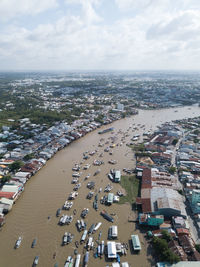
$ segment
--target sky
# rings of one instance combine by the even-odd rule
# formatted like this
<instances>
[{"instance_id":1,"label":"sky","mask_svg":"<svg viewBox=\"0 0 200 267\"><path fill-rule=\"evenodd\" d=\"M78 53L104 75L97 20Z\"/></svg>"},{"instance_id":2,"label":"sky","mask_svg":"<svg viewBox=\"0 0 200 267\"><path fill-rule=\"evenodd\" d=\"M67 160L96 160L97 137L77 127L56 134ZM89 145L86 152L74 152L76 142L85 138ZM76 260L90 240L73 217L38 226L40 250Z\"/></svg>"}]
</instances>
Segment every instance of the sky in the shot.
<instances>
[{"instance_id":1,"label":"sky","mask_svg":"<svg viewBox=\"0 0 200 267\"><path fill-rule=\"evenodd\" d=\"M15 70L121 70L200 70L200 0L0 0L0 71Z\"/></svg>"}]
</instances>

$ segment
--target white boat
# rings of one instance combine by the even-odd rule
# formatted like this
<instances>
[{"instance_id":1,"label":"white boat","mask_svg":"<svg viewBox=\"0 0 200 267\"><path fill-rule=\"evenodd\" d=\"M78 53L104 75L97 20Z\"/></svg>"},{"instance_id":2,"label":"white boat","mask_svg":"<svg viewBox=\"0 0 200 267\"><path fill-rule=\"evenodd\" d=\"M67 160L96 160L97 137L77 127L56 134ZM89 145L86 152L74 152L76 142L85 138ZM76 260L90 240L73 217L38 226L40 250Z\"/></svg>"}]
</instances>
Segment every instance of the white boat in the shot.
<instances>
[{"instance_id":1,"label":"white boat","mask_svg":"<svg viewBox=\"0 0 200 267\"><path fill-rule=\"evenodd\" d=\"M105 247L103 239L101 243L100 257L102 257L104 253L104 249Z\"/></svg>"},{"instance_id":2,"label":"white boat","mask_svg":"<svg viewBox=\"0 0 200 267\"><path fill-rule=\"evenodd\" d=\"M66 201L64 205L63 204L63 209L68 210L70 210L72 208L73 204L73 202Z\"/></svg>"},{"instance_id":3,"label":"white boat","mask_svg":"<svg viewBox=\"0 0 200 267\"><path fill-rule=\"evenodd\" d=\"M86 246L88 251L92 249L93 245L92 247L93 241L93 237L89 237L88 242L87 240L87 245Z\"/></svg>"},{"instance_id":4,"label":"white boat","mask_svg":"<svg viewBox=\"0 0 200 267\"><path fill-rule=\"evenodd\" d=\"M76 172L75 171L72 175L72 177L77 177L75 178L80 177L80 173Z\"/></svg>"},{"instance_id":5,"label":"white boat","mask_svg":"<svg viewBox=\"0 0 200 267\"><path fill-rule=\"evenodd\" d=\"M72 267L73 265L73 258L70 256L69 255L65 263L64 267Z\"/></svg>"},{"instance_id":6,"label":"white boat","mask_svg":"<svg viewBox=\"0 0 200 267\"><path fill-rule=\"evenodd\" d=\"M39 260L39 256L36 256L33 263L34 266L38 265Z\"/></svg>"},{"instance_id":7,"label":"white boat","mask_svg":"<svg viewBox=\"0 0 200 267\"><path fill-rule=\"evenodd\" d=\"M67 244L67 240L68 232L65 232L65 233L63 237L63 241L62 245L66 245Z\"/></svg>"},{"instance_id":8,"label":"white boat","mask_svg":"<svg viewBox=\"0 0 200 267\"><path fill-rule=\"evenodd\" d=\"M99 222L95 227L93 231L94 232L95 232L99 229L102 224L102 222Z\"/></svg>"},{"instance_id":9,"label":"white boat","mask_svg":"<svg viewBox=\"0 0 200 267\"><path fill-rule=\"evenodd\" d=\"M73 200L78 196L78 192L71 192L68 199L71 200Z\"/></svg>"},{"instance_id":10,"label":"white boat","mask_svg":"<svg viewBox=\"0 0 200 267\"><path fill-rule=\"evenodd\" d=\"M76 258L75 265L74 267L79 267L80 263L81 255L79 253Z\"/></svg>"},{"instance_id":11,"label":"white boat","mask_svg":"<svg viewBox=\"0 0 200 267\"><path fill-rule=\"evenodd\" d=\"M22 241L22 237L20 236L16 242L15 247L16 249L20 247Z\"/></svg>"}]
</instances>

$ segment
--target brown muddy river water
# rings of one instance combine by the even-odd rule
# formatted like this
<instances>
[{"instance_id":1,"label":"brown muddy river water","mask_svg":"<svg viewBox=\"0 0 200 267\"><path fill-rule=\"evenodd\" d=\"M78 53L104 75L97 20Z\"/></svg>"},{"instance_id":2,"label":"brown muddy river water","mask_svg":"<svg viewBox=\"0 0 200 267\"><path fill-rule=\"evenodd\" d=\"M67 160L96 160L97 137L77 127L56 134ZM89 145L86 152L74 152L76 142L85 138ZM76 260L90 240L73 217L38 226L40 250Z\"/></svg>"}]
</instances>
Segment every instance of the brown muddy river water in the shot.
<instances>
[{"instance_id":1,"label":"brown muddy river water","mask_svg":"<svg viewBox=\"0 0 200 267\"><path fill-rule=\"evenodd\" d=\"M87 223L87 229L94 223L102 222L102 226L93 236L97 241L100 230L102 231L101 240L107 241L108 227L113 224L103 219L99 212L105 209L109 213L116 213L114 225L118 225L118 241L127 243L130 238L131 234L139 234L142 247L141 254L131 254L129 249L127 255L121 257L121 262L129 262L130 266L144 267L153 265L151 255L147 252L145 239L136 228L134 222L128 222L129 215L134 215L129 204L106 206L99 204L99 210L95 211L92 206L93 200L85 199L89 190L86 186L88 181L94 180L96 183L94 191L98 191L101 186L103 189L99 194L99 198L105 194L103 191L105 187L109 182L107 174L111 168L119 169L128 168L134 168L135 162L131 149L126 146L132 136L136 134L140 134L150 129L154 130L159 125L164 122L179 119L200 116L200 108L196 106L189 107L152 111L148 111L140 110L138 115L118 121L103 128L114 127L114 134L110 133L99 135L97 130L74 142L64 149L56 154L26 185L24 191L14 206L12 211L6 217L6 223L0 232L0 267L27 267L32 265L35 256L39 254L39 262L38 266L47 267L53 267L57 261L59 267L64 265L66 260L69 255L74 255L75 241L80 240L82 233L77 231L75 224L76 220L80 218L80 214L83 208L89 208L89 213L85 220ZM71 182L73 173L72 168L75 163L81 163L83 156L83 152L98 149L98 152L83 163L90 163L91 167L87 170L81 170L82 174L80 180L82 185L78 192L79 194L73 205L72 210L68 211L63 210L61 214L66 214L71 215L73 209L77 209L77 213L74 217L73 221L70 225L60 226L58 224L59 218L56 217L56 210L62 206L75 186ZM100 139L104 138L104 144L112 136L118 136L116 143L120 143L123 133L117 134L120 128L124 133L130 126L131 128L128 132L129 136L125 136L125 143L112 149L114 155L104 152L103 158L99 158L99 155L107 145L102 147L98 147ZM113 265L111 262L106 262L104 258L94 258L91 250L88 267ZM65 246L61 246L63 234L68 231L75 235L73 242ZM92 166L93 159L101 159L106 163L101 166ZM14 249L15 242L19 236L23 237L21 245L18 249ZM85 254L84 245L80 245L77 252L81 254L81 263ZM117 165L111 165L107 163L109 159L113 159L117 160ZM110 192L116 193L120 186L119 184L113 184L114 189ZM30 248L34 238L38 238L35 248ZM100 167L101 171L97 176L93 176L94 172ZM84 177L91 172L91 177L85 182ZM53 259L53 255L56 251L56 259ZM137 126L138 130L131 130ZM141 128L141 125L145 125L145 127Z\"/></svg>"}]
</instances>

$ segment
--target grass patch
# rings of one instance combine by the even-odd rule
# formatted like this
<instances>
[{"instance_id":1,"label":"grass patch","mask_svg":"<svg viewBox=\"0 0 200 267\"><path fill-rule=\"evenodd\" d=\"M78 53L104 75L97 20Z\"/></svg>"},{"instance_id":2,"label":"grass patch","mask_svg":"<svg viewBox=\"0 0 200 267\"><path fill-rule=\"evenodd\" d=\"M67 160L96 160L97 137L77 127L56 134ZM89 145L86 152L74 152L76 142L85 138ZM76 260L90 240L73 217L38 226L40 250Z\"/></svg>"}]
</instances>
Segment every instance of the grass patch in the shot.
<instances>
[{"instance_id":1,"label":"grass patch","mask_svg":"<svg viewBox=\"0 0 200 267\"><path fill-rule=\"evenodd\" d=\"M122 176L121 179L121 186L125 189L126 193L126 196L124 196L120 197L120 199L119 204L123 204L129 202L131 204L133 204L135 201L137 196L138 196L139 185L139 181L140 180L136 179L135 175L133 176Z\"/></svg>"}]
</instances>

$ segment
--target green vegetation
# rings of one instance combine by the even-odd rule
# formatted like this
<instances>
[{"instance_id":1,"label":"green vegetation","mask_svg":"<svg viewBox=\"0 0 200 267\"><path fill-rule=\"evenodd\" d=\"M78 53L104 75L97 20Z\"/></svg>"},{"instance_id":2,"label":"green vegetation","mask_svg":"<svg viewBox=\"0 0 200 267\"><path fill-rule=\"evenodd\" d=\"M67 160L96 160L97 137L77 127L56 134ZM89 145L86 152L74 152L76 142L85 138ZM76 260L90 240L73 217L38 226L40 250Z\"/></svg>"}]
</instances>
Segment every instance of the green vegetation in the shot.
<instances>
[{"instance_id":1,"label":"green vegetation","mask_svg":"<svg viewBox=\"0 0 200 267\"><path fill-rule=\"evenodd\" d=\"M166 240L168 242L172 240L172 238L168 231L166 230L162 230L161 233L162 234L162 238Z\"/></svg>"},{"instance_id":2,"label":"green vegetation","mask_svg":"<svg viewBox=\"0 0 200 267\"><path fill-rule=\"evenodd\" d=\"M135 202L137 195L138 197L139 184L139 180L134 176L122 176L121 179L121 185L126 191L126 196L124 196L120 197L120 199L119 204L123 204L127 202L130 202L128 203L133 204Z\"/></svg>"},{"instance_id":3,"label":"green vegetation","mask_svg":"<svg viewBox=\"0 0 200 267\"><path fill-rule=\"evenodd\" d=\"M151 153L145 152L136 152L135 155L137 157L151 157Z\"/></svg>"},{"instance_id":4,"label":"green vegetation","mask_svg":"<svg viewBox=\"0 0 200 267\"><path fill-rule=\"evenodd\" d=\"M28 155L24 156L23 160L27 161L34 158L35 157L34 153L30 153L32 154L26 154Z\"/></svg>"},{"instance_id":5,"label":"green vegetation","mask_svg":"<svg viewBox=\"0 0 200 267\"><path fill-rule=\"evenodd\" d=\"M95 118L95 120L96 122L103 123L104 114L103 116L103 114L99 114L97 118Z\"/></svg>"},{"instance_id":6,"label":"green vegetation","mask_svg":"<svg viewBox=\"0 0 200 267\"><path fill-rule=\"evenodd\" d=\"M195 246L196 250L200 253L200 244L196 244Z\"/></svg>"},{"instance_id":7,"label":"green vegetation","mask_svg":"<svg viewBox=\"0 0 200 267\"><path fill-rule=\"evenodd\" d=\"M9 167L10 171L15 171L20 169L24 164L22 161L16 160L18 161L13 162Z\"/></svg>"},{"instance_id":8,"label":"green vegetation","mask_svg":"<svg viewBox=\"0 0 200 267\"><path fill-rule=\"evenodd\" d=\"M194 130L193 134L194 133L196 135L198 135L200 132L198 129Z\"/></svg>"},{"instance_id":9,"label":"green vegetation","mask_svg":"<svg viewBox=\"0 0 200 267\"><path fill-rule=\"evenodd\" d=\"M172 166L171 167L170 166L168 170L170 174L174 174L176 171L176 167Z\"/></svg>"},{"instance_id":10,"label":"green vegetation","mask_svg":"<svg viewBox=\"0 0 200 267\"><path fill-rule=\"evenodd\" d=\"M158 254L161 261L165 261L171 263L171 264L176 263L180 261L180 258L174 253L169 249L168 244L169 241L168 240L167 242L168 238L165 232L164 235L161 237L163 238L153 237L152 243L154 248L157 256Z\"/></svg>"},{"instance_id":11,"label":"green vegetation","mask_svg":"<svg viewBox=\"0 0 200 267\"><path fill-rule=\"evenodd\" d=\"M183 195L183 191L184 190L180 189L178 191L179 194Z\"/></svg>"},{"instance_id":12,"label":"green vegetation","mask_svg":"<svg viewBox=\"0 0 200 267\"><path fill-rule=\"evenodd\" d=\"M1 184L5 184L5 183L10 181L11 177L10 175L5 175L7 176L4 176L0 179L1 183Z\"/></svg>"},{"instance_id":13,"label":"green vegetation","mask_svg":"<svg viewBox=\"0 0 200 267\"><path fill-rule=\"evenodd\" d=\"M133 150L133 151L138 152L144 152L145 150L145 148L144 143L140 143L142 144L138 144L131 146Z\"/></svg>"},{"instance_id":14,"label":"green vegetation","mask_svg":"<svg viewBox=\"0 0 200 267\"><path fill-rule=\"evenodd\" d=\"M174 146L178 143L178 139L174 139L172 142L172 146L173 144Z\"/></svg>"}]
</instances>

